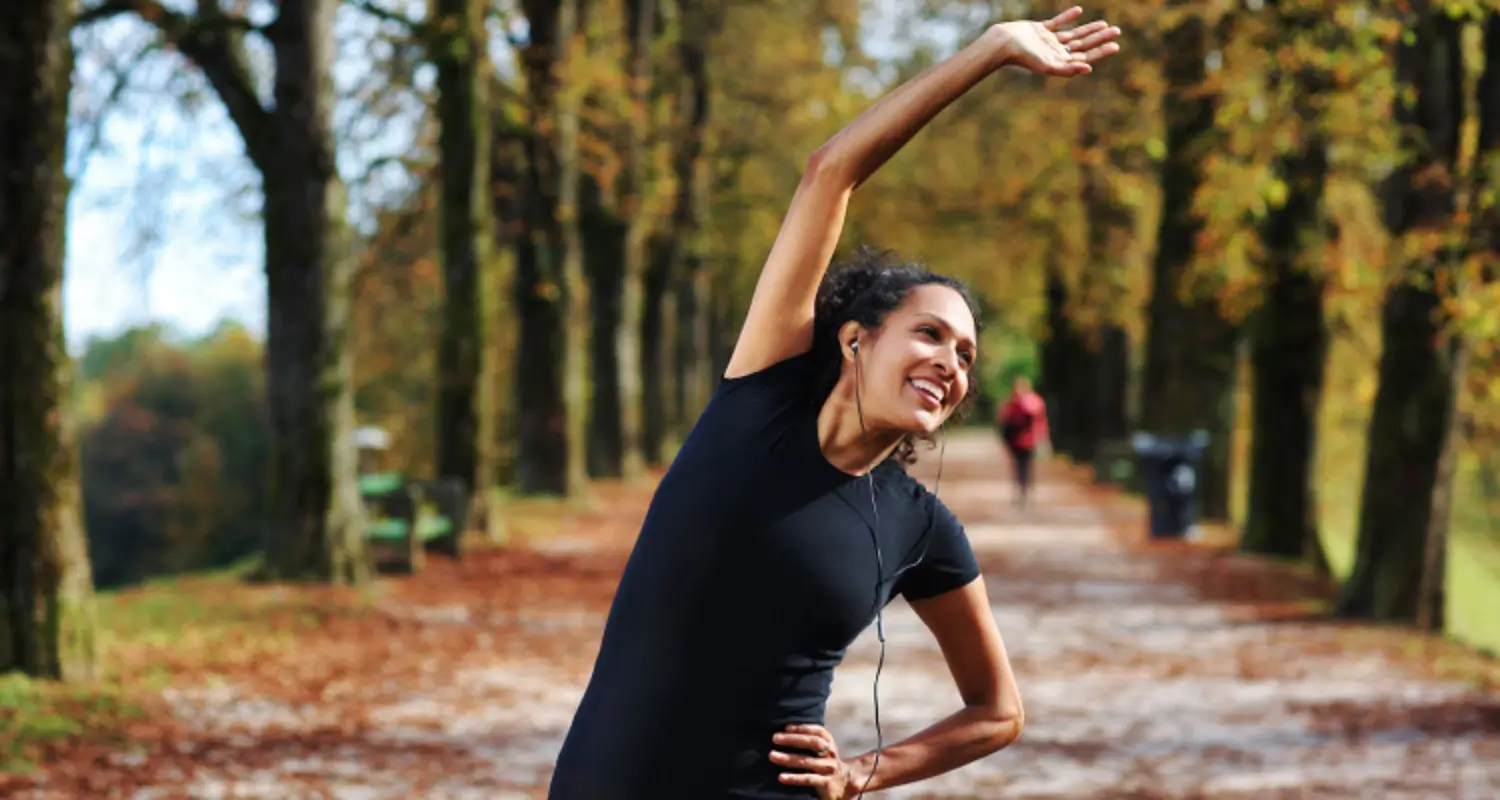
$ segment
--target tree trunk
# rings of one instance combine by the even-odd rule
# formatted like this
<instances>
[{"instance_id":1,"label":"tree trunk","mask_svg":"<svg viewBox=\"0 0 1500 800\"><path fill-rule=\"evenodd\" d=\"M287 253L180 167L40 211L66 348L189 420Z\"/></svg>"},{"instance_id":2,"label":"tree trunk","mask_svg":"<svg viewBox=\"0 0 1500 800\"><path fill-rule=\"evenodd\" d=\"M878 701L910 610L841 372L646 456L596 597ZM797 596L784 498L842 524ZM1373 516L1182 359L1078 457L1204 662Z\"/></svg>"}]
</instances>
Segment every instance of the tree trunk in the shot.
<instances>
[{"instance_id":1,"label":"tree trunk","mask_svg":"<svg viewBox=\"0 0 1500 800\"><path fill-rule=\"evenodd\" d=\"M707 389L712 383L708 337L709 326L707 289L708 276L704 268L701 237L706 200L703 150L709 111L709 90L706 40L711 34L709 11L700 2L680 1L684 32L679 43L679 56L685 81L681 112L686 124L675 160L677 191L671 226L674 249L669 280L675 317L675 334L671 428L680 433L689 428L706 401Z\"/></svg>"},{"instance_id":2,"label":"tree trunk","mask_svg":"<svg viewBox=\"0 0 1500 800\"><path fill-rule=\"evenodd\" d=\"M682 262L682 272L675 286L676 330L677 336L674 409L679 415L675 422L676 433L681 436L692 426L707 400L706 387L711 383L712 355L709 338L711 332L709 277L699 256L691 255Z\"/></svg>"},{"instance_id":3,"label":"tree trunk","mask_svg":"<svg viewBox=\"0 0 1500 800\"><path fill-rule=\"evenodd\" d=\"M1355 568L1339 599L1338 612L1351 617L1413 621L1417 611L1426 540L1435 515L1447 512L1434 503L1454 386L1456 344L1443 341L1442 303L1451 289L1458 254L1442 249L1408 258L1404 278L1388 290L1382 311L1382 342L1377 393L1372 414ZM1415 103L1398 105L1396 122L1401 126L1403 146L1414 156L1392 174L1384 190L1386 225L1394 235L1447 231L1455 221L1454 169L1457 162L1464 109L1462 99L1461 23L1423 2L1411 16L1411 39L1396 46L1396 80L1415 91Z\"/></svg>"},{"instance_id":4,"label":"tree trunk","mask_svg":"<svg viewBox=\"0 0 1500 800\"><path fill-rule=\"evenodd\" d=\"M626 0L626 29L630 38L626 58L626 71L629 78L630 116L627 126L621 209L625 224L623 235L623 270L620 300L620 325L616 348L621 454L620 472L627 479L637 479L643 471L642 441L644 406L643 388L647 253L648 222L643 211L646 160L645 143L652 103L650 88L652 80L651 44L654 37L656 14L655 0Z\"/></svg>"},{"instance_id":5,"label":"tree trunk","mask_svg":"<svg viewBox=\"0 0 1500 800\"><path fill-rule=\"evenodd\" d=\"M1181 1L1171 4L1187 15L1165 34L1167 92L1163 100L1166 123L1166 157L1161 169L1162 204L1153 269L1153 287L1149 307L1141 427L1158 434L1183 434L1199 428L1207 431L1212 439L1200 473L1200 508L1205 519L1226 520L1229 512L1230 450L1233 426L1233 387L1235 374L1237 330L1221 317L1213 298L1183 298L1184 284L1202 222L1191 213L1192 201L1202 183L1202 140L1212 133L1217 96L1203 89L1208 41L1207 24Z\"/></svg>"},{"instance_id":6,"label":"tree trunk","mask_svg":"<svg viewBox=\"0 0 1500 800\"><path fill-rule=\"evenodd\" d=\"M1080 445L1092 436L1093 406L1095 401L1093 369L1095 365L1079 336L1070 314L1072 301L1067 281L1055 264L1048 264L1044 290L1048 333L1042 348L1038 391L1047 403L1052 447L1058 454L1076 458Z\"/></svg>"},{"instance_id":7,"label":"tree trunk","mask_svg":"<svg viewBox=\"0 0 1500 800\"><path fill-rule=\"evenodd\" d=\"M672 248L666 237L654 237L650 249L649 265L644 278L641 335L642 369L642 426L641 449L644 463L655 466L663 464L670 416L667 405L669 373L666 366L672 360L666 346L669 341L667 321L670 267Z\"/></svg>"},{"instance_id":8,"label":"tree trunk","mask_svg":"<svg viewBox=\"0 0 1500 800\"><path fill-rule=\"evenodd\" d=\"M265 239L269 304L267 359L273 457L266 563L270 576L287 579L309 578L360 583L369 578L370 565L356 480L351 363L347 343L351 263L342 226L342 195L335 169L331 121L334 0L283 0L271 37L276 56L275 109L270 118L272 151L251 150L262 174L265 191Z\"/></svg>"},{"instance_id":9,"label":"tree trunk","mask_svg":"<svg viewBox=\"0 0 1500 800\"><path fill-rule=\"evenodd\" d=\"M584 275L579 220L579 195L581 172L578 148L580 121L577 93L564 90L555 95L559 188L555 219L561 233L559 246L566 312L564 319L564 400L567 425L567 494L579 494L587 484L587 460L589 300L587 280ZM562 0L558 18L556 42L560 48L558 66L565 76L573 75L573 53L578 44L580 24L587 0Z\"/></svg>"},{"instance_id":10,"label":"tree trunk","mask_svg":"<svg viewBox=\"0 0 1500 800\"><path fill-rule=\"evenodd\" d=\"M580 490L585 478L583 427L585 395L588 311L576 226L578 169L576 153L577 115L563 96L561 81L578 9L571 0L528 0L524 4L531 37L522 54L526 72L529 129L526 147L526 176L522 202L521 227L516 244L517 277L516 298L520 327L517 365L518 483L521 493L565 495Z\"/></svg>"},{"instance_id":11,"label":"tree trunk","mask_svg":"<svg viewBox=\"0 0 1500 800\"><path fill-rule=\"evenodd\" d=\"M1433 503L1445 437L1445 412L1451 402L1453 365L1450 352L1439 345L1438 305L1432 292L1406 285L1390 289L1381 318L1384 340L1379 369L1379 385L1369 429L1370 441L1361 506L1356 566L1341 595L1337 610L1344 616L1385 620L1414 621L1427 535L1435 509Z\"/></svg>"},{"instance_id":12,"label":"tree trunk","mask_svg":"<svg viewBox=\"0 0 1500 800\"><path fill-rule=\"evenodd\" d=\"M1240 545L1244 552L1321 562L1315 488L1316 437L1329 341L1324 312L1324 278L1316 273L1315 256L1325 241L1323 201L1329 165L1319 100L1331 87L1326 70L1305 64L1292 73L1292 107L1306 133L1302 151L1279 157L1274 173L1287 187L1286 202L1272 211L1259 232L1265 249L1266 297L1251 330L1252 394L1252 452L1247 517ZM1272 47L1295 49L1319 32L1319 20L1303 9L1289 10L1277 4ZM1341 43L1310 40L1322 50L1340 47ZM1272 91L1284 80L1278 70L1268 85Z\"/></svg>"},{"instance_id":13,"label":"tree trunk","mask_svg":"<svg viewBox=\"0 0 1500 800\"><path fill-rule=\"evenodd\" d=\"M643 335L647 221L643 212L646 125L650 115L650 47L654 30L654 0L629 0L624 5L624 27L628 40L622 67L630 99L615 139L620 157L619 176L611 192L592 176L583 176L580 222L583 229L584 263L590 286L592 399L588 428L588 472L591 477L637 477L641 474Z\"/></svg>"},{"instance_id":14,"label":"tree trunk","mask_svg":"<svg viewBox=\"0 0 1500 800\"><path fill-rule=\"evenodd\" d=\"M1459 400L1464 382L1469 350L1466 342L1461 336L1453 335L1448 342L1446 357L1450 368L1446 407L1441 420L1442 433L1432 496L1432 507L1425 536L1422 572L1418 590L1416 622L1421 629L1434 632L1443 630L1445 622L1446 590L1446 563L1453 503L1454 478L1460 437L1458 427Z\"/></svg>"},{"instance_id":15,"label":"tree trunk","mask_svg":"<svg viewBox=\"0 0 1500 800\"><path fill-rule=\"evenodd\" d=\"M597 478L623 476L625 442L621 391L625 382L619 339L624 333L621 317L627 225L605 207L601 187L590 177L584 176L580 219L584 260L590 286L589 294L591 309L590 365L592 372L591 410L588 423L588 474Z\"/></svg>"},{"instance_id":16,"label":"tree trunk","mask_svg":"<svg viewBox=\"0 0 1500 800\"><path fill-rule=\"evenodd\" d=\"M1470 252L1482 258L1479 282L1494 281L1496 260L1500 255L1500 198L1495 194L1500 188L1500 11L1493 11L1487 19L1484 33L1485 67L1477 83L1478 138L1474 162L1474 182L1470 195ZM1417 613L1417 626L1430 631L1441 631L1445 625L1445 577L1455 469L1460 431L1458 427L1458 402L1470 356L1469 342L1455 338L1450 344L1453 367L1450 401L1427 538Z\"/></svg>"},{"instance_id":17,"label":"tree trunk","mask_svg":"<svg viewBox=\"0 0 1500 800\"><path fill-rule=\"evenodd\" d=\"M36 0L14 7L0 21L0 153L0 473L0 674L13 670L44 678L87 679L94 675L95 637L92 578L82 514L70 395L71 369L63 331L62 297L68 182L64 169L70 79L74 59L69 37L74 9L72 0Z\"/></svg>"},{"instance_id":18,"label":"tree trunk","mask_svg":"<svg viewBox=\"0 0 1500 800\"><path fill-rule=\"evenodd\" d=\"M1128 170L1126 148L1110 144L1103 136L1115 125L1126 124L1120 112L1137 93L1123 85L1123 70L1110 72L1101 93L1102 105L1095 105L1082 122L1081 147L1090 156L1083 167L1083 200L1087 230L1086 264L1078 294L1080 303L1089 312L1081 324L1075 319L1089 364L1083 382L1089 385L1077 404L1079 436L1069 443L1072 456L1082 462L1093 462L1100 442L1128 437L1129 341L1120 322L1128 312L1129 265L1122 261L1131 250L1134 233L1134 214L1114 189L1111 174Z\"/></svg>"},{"instance_id":19,"label":"tree trunk","mask_svg":"<svg viewBox=\"0 0 1500 800\"><path fill-rule=\"evenodd\" d=\"M496 102L491 108L491 142L489 150L489 176L486 193L492 218L490 245L497 254L511 247L513 274L503 275L498 267L505 262L499 257L495 258L497 268L487 276L497 296L486 298L485 313L494 315L486 326L487 336L485 355L488 365L483 372L490 382L487 390L492 393L494 413L493 419L480 421L481 432L488 435L481 447L488 446L495 455L494 486L518 483L518 410L521 349L517 344L524 317L515 304L520 292L506 292L507 280L512 288L520 287L521 272L515 258L519 255L524 229L524 202L528 194L526 151L529 135L523 122L512 117L510 110ZM519 323L514 329L500 323L513 316Z\"/></svg>"},{"instance_id":20,"label":"tree trunk","mask_svg":"<svg viewBox=\"0 0 1500 800\"><path fill-rule=\"evenodd\" d=\"M1130 428L1128 406L1130 375L1130 346L1128 334L1122 327L1112 324L1107 324L1099 331L1100 347L1097 357L1098 388L1095 421L1097 441L1122 440L1128 437Z\"/></svg>"},{"instance_id":21,"label":"tree trunk","mask_svg":"<svg viewBox=\"0 0 1500 800\"><path fill-rule=\"evenodd\" d=\"M440 254L443 274L444 310L438 351L437 476L461 479L475 498L496 481L493 436L495 378L485 374L484 348L487 338L483 308L485 272L491 269L489 215L486 181L490 143L483 7L477 0L433 0L433 17L440 32L432 50L437 72L440 177Z\"/></svg>"},{"instance_id":22,"label":"tree trunk","mask_svg":"<svg viewBox=\"0 0 1500 800\"><path fill-rule=\"evenodd\" d=\"M1273 275L1264 304L1251 328L1253 381L1252 410L1253 431L1248 512L1240 547L1246 552L1297 559L1306 557L1317 538L1314 471L1317 422L1321 401L1328 340L1323 310L1323 282L1288 263L1295 255L1296 243L1279 241L1280 230L1268 240ZM1293 211L1296 201L1276 213L1274 227L1285 227L1293 236L1307 216L1295 216L1312 210ZM1320 202L1310 194L1320 189L1308 186L1309 202Z\"/></svg>"},{"instance_id":23,"label":"tree trunk","mask_svg":"<svg viewBox=\"0 0 1500 800\"><path fill-rule=\"evenodd\" d=\"M719 378L727 371L740 328L747 312L748 298L740 297L734 287L734 268L728 263L720 262L710 271L708 296L709 308L707 315L707 348L706 371L700 377L704 403L711 394Z\"/></svg>"},{"instance_id":24,"label":"tree trunk","mask_svg":"<svg viewBox=\"0 0 1500 800\"><path fill-rule=\"evenodd\" d=\"M1477 97L1478 137L1475 162L1477 177L1474 195L1475 200L1472 214L1471 247L1500 260L1500 9L1490 13L1484 30L1485 53L1485 68L1477 82ZM1481 280L1493 281L1500 270L1500 262L1491 261L1487 269L1481 269Z\"/></svg>"},{"instance_id":25,"label":"tree trunk","mask_svg":"<svg viewBox=\"0 0 1500 800\"><path fill-rule=\"evenodd\" d=\"M1099 375L1100 363L1097 351L1093 350L1085 334L1078 332L1075 327L1070 333L1067 342L1070 353L1067 363L1076 364L1075 371L1070 378L1069 391L1064 397L1058 416L1064 429L1068 432L1065 453L1075 463L1092 464L1096 450L1098 435L1096 411L1100 394Z\"/></svg>"}]
</instances>

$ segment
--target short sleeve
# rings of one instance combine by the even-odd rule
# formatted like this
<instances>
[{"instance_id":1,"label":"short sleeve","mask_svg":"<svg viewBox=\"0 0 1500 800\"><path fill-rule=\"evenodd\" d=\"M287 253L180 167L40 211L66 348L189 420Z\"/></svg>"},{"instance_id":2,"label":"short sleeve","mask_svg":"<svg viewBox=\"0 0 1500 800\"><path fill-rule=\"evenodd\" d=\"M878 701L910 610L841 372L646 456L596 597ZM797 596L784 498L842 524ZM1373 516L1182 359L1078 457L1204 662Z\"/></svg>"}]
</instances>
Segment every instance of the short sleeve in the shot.
<instances>
[{"instance_id":1,"label":"short sleeve","mask_svg":"<svg viewBox=\"0 0 1500 800\"><path fill-rule=\"evenodd\" d=\"M799 394L804 393L813 373L813 354L809 351L788 358L747 375L732 377L721 377L715 391L715 395L730 395L748 392L776 394Z\"/></svg>"},{"instance_id":2,"label":"short sleeve","mask_svg":"<svg viewBox=\"0 0 1500 800\"><path fill-rule=\"evenodd\" d=\"M740 440L744 437L774 437L790 420L794 412L806 406L815 366L810 353L804 353L784 360L747 375L721 378L696 425L720 441Z\"/></svg>"},{"instance_id":3,"label":"short sleeve","mask_svg":"<svg viewBox=\"0 0 1500 800\"><path fill-rule=\"evenodd\" d=\"M923 542L919 543L916 549L920 559L901 577L895 592L910 601L933 597L967 585L980 575L980 570L970 542L961 524L940 500L929 495L930 523Z\"/></svg>"}]
</instances>

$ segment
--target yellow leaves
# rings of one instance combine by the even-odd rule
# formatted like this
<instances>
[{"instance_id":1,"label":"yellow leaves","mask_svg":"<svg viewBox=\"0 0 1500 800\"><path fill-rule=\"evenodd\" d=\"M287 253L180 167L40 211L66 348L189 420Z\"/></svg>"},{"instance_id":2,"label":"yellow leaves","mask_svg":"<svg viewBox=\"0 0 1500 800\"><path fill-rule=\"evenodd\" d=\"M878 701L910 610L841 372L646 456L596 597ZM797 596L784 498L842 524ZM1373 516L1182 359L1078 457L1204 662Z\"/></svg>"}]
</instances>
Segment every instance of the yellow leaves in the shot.
<instances>
[{"instance_id":1,"label":"yellow leaves","mask_svg":"<svg viewBox=\"0 0 1500 800\"><path fill-rule=\"evenodd\" d=\"M1285 182L1278 178L1271 178L1262 189L1262 195L1270 209L1278 209L1284 206L1287 201L1288 188Z\"/></svg>"},{"instance_id":2,"label":"yellow leaves","mask_svg":"<svg viewBox=\"0 0 1500 800\"><path fill-rule=\"evenodd\" d=\"M413 265L413 274L418 280L425 281L431 281L436 279L437 275L437 266L433 259L424 257L417 260Z\"/></svg>"}]
</instances>

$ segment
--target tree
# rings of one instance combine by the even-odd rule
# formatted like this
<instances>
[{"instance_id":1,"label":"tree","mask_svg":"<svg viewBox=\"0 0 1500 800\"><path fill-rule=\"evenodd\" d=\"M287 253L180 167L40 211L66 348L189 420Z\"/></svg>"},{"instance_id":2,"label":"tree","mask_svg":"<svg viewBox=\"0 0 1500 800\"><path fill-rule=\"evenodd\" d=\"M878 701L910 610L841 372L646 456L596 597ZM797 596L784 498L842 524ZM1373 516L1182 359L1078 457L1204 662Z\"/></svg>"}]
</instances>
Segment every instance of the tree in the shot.
<instances>
[{"instance_id":1,"label":"tree","mask_svg":"<svg viewBox=\"0 0 1500 800\"><path fill-rule=\"evenodd\" d=\"M0 672L14 670L49 678L79 679L91 676L95 659L92 579L81 512L80 491L69 389L72 369L63 334L62 295L68 180L63 170L73 54L69 38L74 6L71 0L23 3L0 18L0 176L0 385Z\"/></svg>"},{"instance_id":2,"label":"tree","mask_svg":"<svg viewBox=\"0 0 1500 800\"><path fill-rule=\"evenodd\" d=\"M1140 111L1142 90L1137 77L1131 74L1128 62L1101 65L1098 84L1085 90L1070 87L1079 106L1080 198L1083 217L1081 268L1073 280L1056 269L1049 270L1046 293L1050 333L1043 368L1046 381L1062 390L1057 403L1052 403L1057 449L1080 462L1093 461L1100 441L1125 439L1129 428L1127 408L1130 373L1129 300L1136 236L1137 208L1125 194L1144 155L1140 136L1119 134Z\"/></svg>"},{"instance_id":3,"label":"tree","mask_svg":"<svg viewBox=\"0 0 1500 800\"><path fill-rule=\"evenodd\" d=\"M479 0L433 0L432 58L437 68L440 185L440 246L445 308L438 349L438 426L436 464L439 477L459 477L475 495L497 481L493 429L498 418L493 399L497 384L486 369L484 355L489 321L484 313L484 273L492 267L488 188L490 135L484 3Z\"/></svg>"},{"instance_id":4,"label":"tree","mask_svg":"<svg viewBox=\"0 0 1500 800\"><path fill-rule=\"evenodd\" d=\"M1216 296L1196 285L1189 270L1203 223L1192 203L1203 183L1204 153L1213 130L1218 97L1212 87L1205 85L1212 27L1190 0L1172 0L1168 9L1177 19L1163 35L1164 68L1167 85L1162 103L1166 124L1166 155L1160 171L1161 203L1148 322L1141 420L1143 428L1159 433L1183 433L1192 428L1207 429L1212 439L1201 475L1202 512L1207 519L1227 519L1229 508L1229 459L1233 414L1232 392L1239 340L1237 328L1222 316ZM1221 23L1218 40L1227 39Z\"/></svg>"},{"instance_id":5,"label":"tree","mask_svg":"<svg viewBox=\"0 0 1500 800\"><path fill-rule=\"evenodd\" d=\"M520 201L520 227L516 241L516 306L520 325L517 360L517 474L519 490L528 494L574 494L585 484L585 439L588 318L588 289L584 282L578 230L578 98L566 80L582 0L524 0L530 37L520 52L525 75L528 128L524 135L525 168Z\"/></svg>"},{"instance_id":6,"label":"tree","mask_svg":"<svg viewBox=\"0 0 1500 800\"><path fill-rule=\"evenodd\" d=\"M660 464L666 458L665 445L670 430L682 428L689 376L701 373L694 365L702 362L693 346L693 332L701 334L699 282L682 277L697 270L702 248L700 233L705 215L704 176L711 95L708 62L712 11L703 0L677 0L680 33L677 44L676 107L678 122L671 155L675 192L667 229L650 240L642 283L641 335L642 453L645 463Z\"/></svg>"},{"instance_id":7,"label":"tree","mask_svg":"<svg viewBox=\"0 0 1500 800\"><path fill-rule=\"evenodd\" d=\"M710 46L717 29L713 21L715 13L725 11L704 0L678 0L681 30L678 51L684 82L681 98L683 126L674 164L677 192L670 225L671 251L661 257L668 259L667 289L672 307L675 340L672 344L672 427L681 432L686 430L704 404L713 381L710 346L709 277L705 269L706 245L702 235L709 206L706 183L705 141L711 105L709 64Z\"/></svg>"},{"instance_id":8,"label":"tree","mask_svg":"<svg viewBox=\"0 0 1500 800\"><path fill-rule=\"evenodd\" d=\"M1340 55L1338 21L1327 17L1320 6L1281 0L1272 4L1268 43L1279 58L1267 78L1268 95L1289 82L1291 95L1289 113L1295 145L1276 157L1272 170L1279 187L1274 205L1258 227L1263 253L1264 298L1249 327L1253 376L1252 437L1249 498L1241 549L1248 552L1322 562L1317 531L1314 470L1317 420L1321 402L1329 338L1323 303L1326 280L1317 262L1327 225L1323 201L1330 168L1328 154L1330 143L1322 116L1333 81L1331 71Z\"/></svg>"},{"instance_id":9,"label":"tree","mask_svg":"<svg viewBox=\"0 0 1500 800\"><path fill-rule=\"evenodd\" d=\"M1497 211L1496 193L1500 188L1500 10L1490 11L1483 30L1485 67L1477 83L1478 134L1469 189L1469 230L1465 259L1478 267L1476 274L1461 270L1456 279L1455 294L1462 292L1462 287L1492 281L1496 260L1500 253L1500 215ZM1470 333L1461 329L1450 332L1448 367L1451 371L1448 402L1444 407L1444 435L1437 466L1432 505L1428 523L1416 614L1416 625L1426 630L1443 630L1445 623L1447 555L1460 439L1459 406L1474 348ZM1453 324L1458 329L1467 321L1455 308Z\"/></svg>"},{"instance_id":10,"label":"tree","mask_svg":"<svg viewBox=\"0 0 1500 800\"><path fill-rule=\"evenodd\" d=\"M579 77L589 82L593 116L600 120L590 132L599 142L591 149L599 154L592 169L584 167L580 212L585 264L590 283L592 392L588 436L589 475L596 477L638 477L642 470L642 326L645 287L646 245L652 221L647 208L653 186L648 168L652 151L648 138L657 100L653 87L653 48L660 22L655 0L623 0L618 26L595 22L603 56L619 49L618 65L595 60L593 74Z\"/></svg>"},{"instance_id":11,"label":"tree","mask_svg":"<svg viewBox=\"0 0 1500 800\"><path fill-rule=\"evenodd\" d=\"M1443 451L1451 430L1462 338L1447 334L1443 307L1452 289L1458 255L1453 239L1457 196L1456 178L1464 111L1461 24L1442 7L1424 2L1412 4L1403 21L1406 34L1394 48L1395 80L1411 94L1411 100L1399 103L1395 113L1405 157L1383 186L1385 224L1398 242L1400 275L1386 291L1381 313L1382 349L1378 366L1379 382L1369 427L1369 445L1361 505L1355 569L1342 590L1337 609L1343 616L1410 621L1416 617L1427 533L1436 515L1447 516L1446 503L1435 503Z\"/></svg>"},{"instance_id":12,"label":"tree","mask_svg":"<svg viewBox=\"0 0 1500 800\"><path fill-rule=\"evenodd\" d=\"M353 5L377 19L395 23L402 33L420 45L427 61L437 68L435 108L438 131L438 250L443 288L441 323L437 339L435 469L438 476L460 478L477 499L483 499L482 489L498 482L498 381L496 360L487 346L494 320L486 294L494 262L489 190L491 142L490 76L485 24L487 4L479 0L430 0L427 20L418 21L365 0Z\"/></svg>"},{"instance_id":13,"label":"tree","mask_svg":"<svg viewBox=\"0 0 1500 800\"><path fill-rule=\"evenodd\" d=\"M260 550L268 460L262 348L246 330L228 323L208 337L179 346L149 330L124 333L120 339L149 337L129 360L117 360L105 374L85 375L85 388L99 401L88 418L80 414L80 469L93 575L98 587L114 587L156 576L225 566ZM108 341L95 343L89 348L111 349Z\"/></svg>"},{"instance_id":14,"label":"tree","mask_svg":"<svg viewBox=\"0 0 1500 800\"><path fill-rule=\"evenodd\" d=\"M195 16L172 11L155 0L108 0L81 15L82 23L130 12L156 27L165 40L201 69L233 120L262 182L268 308L267 391L273 450L265 564L268 577L364 583L371 571L356 478L350 360L347 345L351 261L342 222L343 192L336 171L330 122L333 0L278 0L275 18L262 28L227 12L211 0L199 3ZM243 40L252 31L268 41L275 60L272 95L262 99Z\"/></svg>"}]
</instances>

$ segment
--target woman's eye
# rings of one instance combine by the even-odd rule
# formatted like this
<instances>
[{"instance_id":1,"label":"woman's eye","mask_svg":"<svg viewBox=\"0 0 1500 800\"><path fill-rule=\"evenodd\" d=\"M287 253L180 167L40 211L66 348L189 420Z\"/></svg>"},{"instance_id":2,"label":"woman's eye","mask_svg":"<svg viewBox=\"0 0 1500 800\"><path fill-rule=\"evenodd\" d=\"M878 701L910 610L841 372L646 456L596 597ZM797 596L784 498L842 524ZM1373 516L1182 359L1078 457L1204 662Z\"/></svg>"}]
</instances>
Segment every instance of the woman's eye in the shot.
<instances>
[{"instance_id":1,"label":"woman's eye","mask_svg":"<svg viewBox=\"0 0 1500 800\"><path fill-rule=\"evenodd\" d=\"M932 327L923 327L918 330L922 333L936 341L939 337L937 330Z\"/></svg>"}]
</instances>

